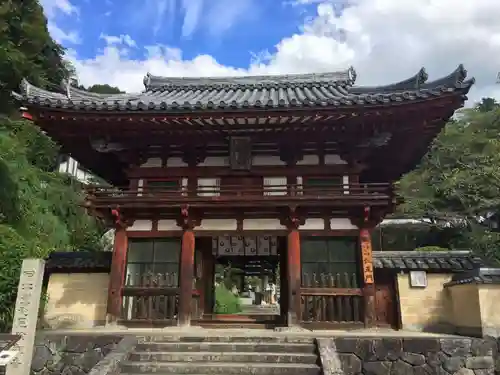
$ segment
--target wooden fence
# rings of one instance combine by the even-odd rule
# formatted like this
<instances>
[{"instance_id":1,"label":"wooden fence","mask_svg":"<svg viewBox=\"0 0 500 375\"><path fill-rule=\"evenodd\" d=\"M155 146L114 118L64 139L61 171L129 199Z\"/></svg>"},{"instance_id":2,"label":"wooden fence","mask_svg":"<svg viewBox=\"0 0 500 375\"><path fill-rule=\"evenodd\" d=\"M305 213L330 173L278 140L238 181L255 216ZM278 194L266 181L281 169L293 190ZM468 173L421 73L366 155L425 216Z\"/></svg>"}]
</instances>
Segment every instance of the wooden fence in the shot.
<instances>
[{"instance_id":1,"label":"wooden fence","mask_svg":"<svg viewBox=\"0 0 500 375\"><path fill-rule=\"evenodd\" d=\"M309 322L336 323L362 323L364 319L363 306L363 294L358 282L358 275L345 273L343 274L323 273L321 274L303 274L301 291L302 313L302 322Z\"/></svg>"},{"instance_id":2,"label":"wooden fence","mask_svg":"<svg viewBox=\"0 0 500 375\"><path fill-rule=\"evenodd\" d=\"M136 274L128 275L124 286L122 290L122 306L121 317L123 321L161 323L167 325L171 324L173 325L177 324L178 304L180 290L178 283L178 273L155 273ZM193 289L192 310L192 317L197 318L199 314L199 293Z\"/></svg>"}]
</instances>

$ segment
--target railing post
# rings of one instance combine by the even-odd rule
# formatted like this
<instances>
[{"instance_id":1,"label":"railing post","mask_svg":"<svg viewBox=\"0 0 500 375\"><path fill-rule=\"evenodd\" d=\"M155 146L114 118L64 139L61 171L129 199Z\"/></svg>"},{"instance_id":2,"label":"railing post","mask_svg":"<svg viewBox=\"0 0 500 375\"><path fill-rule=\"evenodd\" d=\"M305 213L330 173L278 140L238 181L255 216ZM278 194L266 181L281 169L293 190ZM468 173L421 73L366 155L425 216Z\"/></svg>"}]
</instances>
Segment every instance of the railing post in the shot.
<instances>
[{"instance_id":1,"label":"railing post","mask_svg":"<svg viewBox=\"0 0 500 375\"><path fill-rule=\"evenodd\" d=\"M122 305L122 292L126 270L126 260L128 245L128 239L126 229L132 222L126 222L120 214L119 210L117 209L111 211L114 219L115 229L115 234L112 259L111 265L110 278L108 290L108 297L106 323L109 324L115 323L120 318Z\"/></svg>"}]
</instances>

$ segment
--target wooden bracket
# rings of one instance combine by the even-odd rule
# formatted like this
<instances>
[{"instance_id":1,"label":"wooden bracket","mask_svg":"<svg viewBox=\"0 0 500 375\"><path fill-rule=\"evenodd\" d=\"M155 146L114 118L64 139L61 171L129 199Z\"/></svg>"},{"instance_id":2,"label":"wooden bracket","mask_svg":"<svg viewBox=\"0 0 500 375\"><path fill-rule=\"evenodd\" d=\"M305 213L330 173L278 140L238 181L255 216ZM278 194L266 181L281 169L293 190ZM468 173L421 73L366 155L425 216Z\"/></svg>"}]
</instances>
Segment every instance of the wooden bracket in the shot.
<instances>
[{"instance_id":1,"label":"wooden bracket","mask_svg":"<svg viewBox=\"0 0 500 375\"><path fill-rule=\"evenodd\" d=\"M280 221L281 224L285 226L289 229L298 229L300 226L305 224L305 217L304 213L299 210L296 206L291 206L288 208L288 212L284 213Z\"/></svg>"},{"instance_id":2,"label":"wooden bracket","mask_svg":"<svg viewBox=\"0 0 500 375\"><path fill-rule=\"evenodd\" d=\"M183 229L184 230L191 230L200 225L201 223L201 218L192 211L190 210L189 205L183 205L181 208L179 217L177 219L177 225Z\"/></svg>"},{"instance_id":3,"label":"wooden bracket","mask_svg":"<svg viewBox=\"0 0 500 375\"><path fill-rule=\"evenodd\" d=\"M114 209L110 209L112 224L113 225L115 229L125 229L133 225L133 224L135 220L131 218L125 216L123 212L121 211L119 206L116 206Z\"/></svg>"}]
</instances>

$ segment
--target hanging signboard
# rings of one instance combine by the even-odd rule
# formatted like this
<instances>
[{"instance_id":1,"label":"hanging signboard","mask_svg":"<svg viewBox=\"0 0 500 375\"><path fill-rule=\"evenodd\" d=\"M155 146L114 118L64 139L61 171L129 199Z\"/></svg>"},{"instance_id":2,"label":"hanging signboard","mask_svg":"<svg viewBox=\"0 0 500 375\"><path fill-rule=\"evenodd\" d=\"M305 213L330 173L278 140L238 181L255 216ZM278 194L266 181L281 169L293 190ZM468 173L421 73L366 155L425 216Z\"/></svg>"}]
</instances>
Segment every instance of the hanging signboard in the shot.
<instances>
[{"instance_id":1,"label":"hanging signboard","mask_svg":"<svg viewBox=\"0 0 500 375\"><path fill-rule=\"evenodd\" d=\"M217 237L213 237L212 242L212 251L214 255L221 256L262 256L277 255L278 242L276 237L272 236L219 236Z\"/></svg>"}]
</instances>

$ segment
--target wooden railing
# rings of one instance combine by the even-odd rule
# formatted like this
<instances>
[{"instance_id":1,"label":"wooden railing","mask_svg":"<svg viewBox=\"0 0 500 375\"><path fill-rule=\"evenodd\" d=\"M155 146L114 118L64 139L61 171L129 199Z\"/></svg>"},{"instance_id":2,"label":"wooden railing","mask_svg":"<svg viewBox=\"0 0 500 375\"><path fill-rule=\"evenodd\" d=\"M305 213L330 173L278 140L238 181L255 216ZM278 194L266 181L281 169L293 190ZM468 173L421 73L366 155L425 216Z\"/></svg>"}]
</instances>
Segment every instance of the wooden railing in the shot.
<instances>
[{"instance_id":1,"label":"wooden railing","mask_svg":"<svg viewBox=\"0 0 500 375\"><path fill-rule=\"evenodd\" d=\"M118 204L123 205L129 203L151 203L175 206L184 203L195 204L218 203L271 202L276 203L293 201L298 203L310 201L319 202L329 202L333 201L340 202L364 202L369 201L373 203L379 202L385 204L391 201L393 197L392 186L388 183L372 183L370 184L336 184L315 187L295 184L271 185L258 187L245 185L219 186L202 186L192 189L185 187L174 188L156 187L134 189L126 188L120 189L116 188L88 187L87 192L87 202L97 206Z\"/></svg>"},{"instance_id":2,"label":"wooden railing","mask_svg":"<svg viewBox=\"0 0 500 375\"><path fill-rule=\"evenodd\" d=\"M355 274L339 274L325 273L323 274L303 274L302 279L301 295L302 307L302 321L307 322L336 323L362 323L364 318L363 309L363 296L362 289L358 287L358 276Z\"/></svg>"},{"instance_id":3,"label":"wooden railing","mask_svg":"<svg viewBox=\"0 0 500 375\"><path fill-rule=\"evenodd\" d=\"M177 324L178 302L180 290L178 284L178 277L177 273L164 273L162 274L146 273L144 274L138 274L128 275L124 286L122 290L122 306L121 317L123 321L146 322L162 322L166 324ZM193 289L192 316L196 318L199 314L199 293Z\"/></svg>"}]
</instances>

